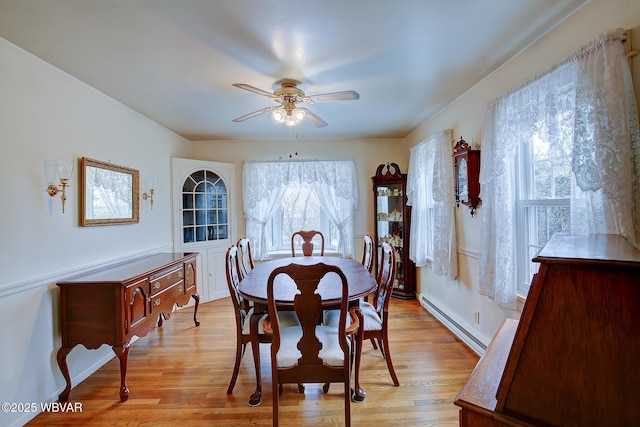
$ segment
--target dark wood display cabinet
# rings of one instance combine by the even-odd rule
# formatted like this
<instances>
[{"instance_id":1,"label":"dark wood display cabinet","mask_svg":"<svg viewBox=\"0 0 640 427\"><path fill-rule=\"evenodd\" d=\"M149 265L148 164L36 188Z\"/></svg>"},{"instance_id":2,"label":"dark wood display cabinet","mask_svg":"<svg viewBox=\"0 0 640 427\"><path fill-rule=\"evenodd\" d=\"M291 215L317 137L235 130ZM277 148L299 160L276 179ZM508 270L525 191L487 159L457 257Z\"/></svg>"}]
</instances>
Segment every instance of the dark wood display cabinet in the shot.
<instances>
[{"instance_id":1,"label":"dark wood display cabinet","mask_svg":"<svg viewBox=\"0 0 640 427\"><path fill-rule=\"evenodd\" d=\"M375 239L379 248L384 240L395 247L397 262L397 273L392 296L402 299L415 299L415 264L409 258L409 246L411 207L407 205L406 190L407 175L401 172L397 164L392 163L378 165L375 176L372 177L374 197ZM376 272L378 267L378 262L376 258Z\"/></svg>"},{"instance_id":2,"label":"dark wood display cabinet","mask_svg":"<svg viewBox=\"0 0 640 427\"><path fill-rule=\"evenodd\" d=\"M129 393L126 383L127 362L130 344L134 336L144 336L157 325L162 326L163 319L169 319L175 305L186 305L192 297L195 301L193 320L196 327L200 324L196 317L199 299L196 289L196 253L161 253L85 274L72 279L59 282L62 345L57 354L58 365L66 381L66 387L58 398L62 403L68 400L71 388L71 381L66 360L67 355L79 343L89 349L96 349L105 344L110 345L119 359L121 376L120 401L127 401Z\"/></svg>"}]
</instances>

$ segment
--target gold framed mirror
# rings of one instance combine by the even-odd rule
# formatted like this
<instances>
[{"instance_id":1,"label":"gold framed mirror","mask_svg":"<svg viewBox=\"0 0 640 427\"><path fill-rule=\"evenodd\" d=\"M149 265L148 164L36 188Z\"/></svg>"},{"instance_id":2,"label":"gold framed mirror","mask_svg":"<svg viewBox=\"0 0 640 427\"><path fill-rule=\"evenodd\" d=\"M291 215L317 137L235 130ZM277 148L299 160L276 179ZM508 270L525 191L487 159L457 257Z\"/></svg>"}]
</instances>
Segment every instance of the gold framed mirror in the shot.
<instances>
[{"instance_id":1,"label":"gold framed mirror","mask_svg":"<svg viewBox=\"0 0 640 427\"><path fill-rule=\"evenodd\" d=\"M81 161L81 226L93 226L135 223L139 223L139 170L83 157Z\"/></svg>"}]
</instances>

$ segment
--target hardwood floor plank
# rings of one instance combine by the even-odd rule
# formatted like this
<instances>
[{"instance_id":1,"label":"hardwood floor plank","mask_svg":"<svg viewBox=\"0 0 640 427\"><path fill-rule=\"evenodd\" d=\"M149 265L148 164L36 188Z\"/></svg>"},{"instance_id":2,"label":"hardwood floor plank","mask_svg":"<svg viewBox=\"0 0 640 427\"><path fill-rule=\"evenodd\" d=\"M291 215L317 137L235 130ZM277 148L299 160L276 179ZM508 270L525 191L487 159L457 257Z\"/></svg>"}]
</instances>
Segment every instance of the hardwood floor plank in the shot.
<instances>
[{"instance_id":1,"label":"hardwood floor plank","mask_svg":"<svg viewBox=\"0 0 640 427\"><path fill-rule=\"evenodd\" d=\"M271 426L271 383L269 345L260 346L264 399L260 407L249 407L246 402L256 386L250 347L246 349L233 395L227 395L226 391L233 367L235 351L234 317L230 300L224 299L200 305L198 316L202 326L194 328L191 308L175 312L168 321L131 345L127 375L130 396L127 402L120 402L118 393L120 380L118 359L113 359L71 390L69 401L82 403L82 412L43 412L26 425L33 426L173 426L178 425L201 426ZM400 382L400 387L394 387L381 353L365 341L362 359L361 382L368 395L364 402L351 404L352 425L357 426L458 426L458 408L452 403L477 363L478 357L416 302L392 299L391 304L390 343L394 366ZM344 426L344 402L341 384L332 384L328 394L322 393L321 385L307 384L305 394L299 394L296 385L285 385L280 402L280 418L282 426Z\"/></svg>"}]
</instances>

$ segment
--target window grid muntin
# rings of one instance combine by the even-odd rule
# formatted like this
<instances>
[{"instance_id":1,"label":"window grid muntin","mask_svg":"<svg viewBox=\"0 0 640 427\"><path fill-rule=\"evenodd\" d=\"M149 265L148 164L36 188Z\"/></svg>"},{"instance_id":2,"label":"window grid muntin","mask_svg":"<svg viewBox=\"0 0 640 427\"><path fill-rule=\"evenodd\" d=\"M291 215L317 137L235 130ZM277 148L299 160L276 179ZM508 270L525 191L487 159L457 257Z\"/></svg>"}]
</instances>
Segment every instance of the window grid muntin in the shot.
<instances>
[{"instance_id":1,"label":"window grid muntin","mask_svg":"<svg viewBox=\"0 0 640 427\"><path fill-rule=\"evenodd\" d=\"M518 200L516 206L516 259L518 288L521 293L526 294L530 286L533 276L538 270L538 264L531 261L555 232L570 232L570 215L571 171L568 152L562 153L562 161L554 161L549 158L550 144L542 140L536 133L530 141L519 144L517 151L517 159L516 188L518 192ZM565 222L559 227L557 223L550 223L549 219L554 213L564 211ZM548 188L546 192L539 188L541 174L546 170L548 174L547 180Z\"/></svg>"},{"instance_id":2,"label":"window grid muntin","mask_svg":"<svg viewBox=\"0 0 640 427\"><path fill-rule=\"evenodd\" d=\"M183 183L182 196L182 214L183 244L229 239L228 208L228 194L226 186L220 176L208 170L200 170L191 174Z\"/></svg>"}]
</instances>

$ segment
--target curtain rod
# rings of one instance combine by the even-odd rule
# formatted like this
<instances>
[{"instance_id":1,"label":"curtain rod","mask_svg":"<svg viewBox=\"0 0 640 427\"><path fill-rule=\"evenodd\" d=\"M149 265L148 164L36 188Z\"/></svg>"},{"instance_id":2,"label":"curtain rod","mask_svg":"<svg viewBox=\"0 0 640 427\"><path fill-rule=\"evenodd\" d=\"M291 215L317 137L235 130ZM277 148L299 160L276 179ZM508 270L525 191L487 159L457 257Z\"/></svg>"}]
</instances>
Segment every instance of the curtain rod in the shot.
<instances>
[{"instance_id":1,"label":"curtain rod","mask_svg":"<svg viewBox=\"0 0 640 427\"><path fill-rule=\"evenodd\" d=\"M628 38L630 39L630 32L618 27L617 29L607 31L603 33L595 39L579 49L571 55L562 59L549 69L537 75L521 84L517 87L508 91L502 95L489 102L488 105L492 105L505 98L523 89L529 85L540 80L564 66L594 51L597 47L602 46L606 43L618 41L622 43Z\"/></svg>"}]
</instances>

